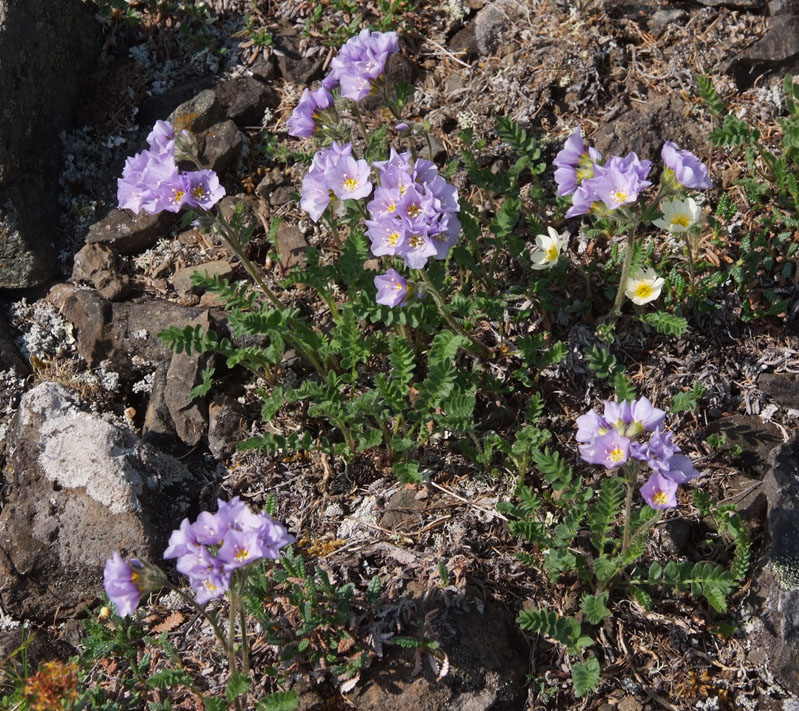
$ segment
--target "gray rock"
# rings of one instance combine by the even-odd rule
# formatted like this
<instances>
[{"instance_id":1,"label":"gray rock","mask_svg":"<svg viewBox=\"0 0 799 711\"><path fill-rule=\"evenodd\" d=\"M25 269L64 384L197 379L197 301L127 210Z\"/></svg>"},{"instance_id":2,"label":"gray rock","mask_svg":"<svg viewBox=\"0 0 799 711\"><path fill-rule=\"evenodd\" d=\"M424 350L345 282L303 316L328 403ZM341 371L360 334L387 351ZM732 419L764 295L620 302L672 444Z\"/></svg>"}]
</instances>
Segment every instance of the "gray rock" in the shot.
<instances>
[{"instance_id":1,"label":"gray rock","mask_svg":"<svg viewBox=\"0 0 799 711\"><path fill-rule=\"evenodd\" d=\"M473 20L453 35L448 44L448 49L462 61L468 62L476 59L479 55L479 50L476 42L475 33L475 22Z\"/></svg>"},{"instance_id":2,"label":"gray rock","mask_svg":"<svg viewBox=\"0 0 799 711\"><path fill-rule=\"evenodd\" d=\"M142 428L142 437L143 441L169 452L176 440L177 436L164 395L166 387L169 361L159 364L154 374L152 387Z\"/></svg>"},{"instance_id":3,"label":"gray rock","mask_svg":"<svg viewBox=\"0 0 799 711\"><path fill-rule=\"evenodd\" d=\"M442 161L446 159L447 155L446 148L441 138L434 134L429 134L430 144L429 148L426 140L423 145L423 146L419 152L419 157L430 160L437 161Z\"/></svg>"},{"instance_id":4,"label":"gray rock","mask_svg":"<svg viewBox=\"0 0 799 711\"><path fill-rule=\"evenodd\" d=\"M302 86L308 85L315 79L321 77L324 55L304 56L299 48L299 39L294 28L290 25L285 24L280 27L275 34L275 51L279 72L286 81Z\"/></svg>"},{"instance_id":5,"label":"gray rock","mask_svg":"<svg viewBox=\"0 0 799 711\"><path fill-rule=\"evenodd\" d=\"M688 14L685 10L676 8L665 8L655 11L648 19L647 24L650 31L658 38L669 26L684 22L688 18Z\"/></svg>"},{"instance_id":6,"label":"gray rock","mask_svg":"<svg viewBox=\"0 0 799 711\"><path fill-rule=\"evenodd\" d=\"M0 113L0 275L0 288L22 288L42 283L54 273L60 243L58 227L59 159L59 133L69 127L71 111L83 74L89 71L99 52L101 40L100 28L87 5L79 0L64 0L55 3L48 0L0 0L0 94L4 108Z\"/></svg>"},{"instance_id":7,"label":"gray rock","mask_svg":"<svg viewBox=\"0 0 799 711\"><path fill-rule=\"evenodd\" d=\"M764 7L765 3L765 0L698 0L699 4L709 7L724 7L741 10L758 10Z\"/></svg>"},{"instance_id":8,"label":"gray rock","mask_svg":"<svg viewBox=\"0 0 799 711\"><path fill-rule=\"evenodd\" d=\"M799 557L795 544L799 537L799 478L796 473L799 466L799 438L795 437L776 450L771 460L772 467L765 480L765 485L768 502L768 527L771 540L771 546L765 559L761 561L747 602L755 628L748 660L755 664L766 666L786 689L794 694L799 693L799 680L795 672L799 664Z\"/></svg>"},{"instance_id":9,"label":"gray rock","mask_svg":"<svg viewBox=\"0 0 799 711\"><path fill-rule=\"evenodd\" d=\"M265 82L272 81L277 78L277 70L274 55L270 54L267 58L262 55L257 58L249 68L255 78Z\"/></svg>"},{"instance_id":10,"label":"gray rock","mask_svg":"<svg viewBox=\"0 0 799 711\"><path fill-rule=\"evenodd\" d=\"M269 204L274 207L275 207L287 204L293 201L295 196L296 188L288 185L281 185L274 189L269 195Z\"/></svg>"},{"instance_id":11,"label":"gray rock","mask_svg":"<svg viewBox=\"0 0 799 711\"><path fill-rule=\"evenodd\" d=\"M474 19L474 35L476 48L480 56L486 56L496 51L499 47L502 33L511 25L512 19L516 12L511 0L500 0L484 6L476 15Z\"/></svg>"},{"instance_id":12,"label":"gray rock","mask_svg":"<svg viewBox=\"0 0 799 711\"><path fill-rule=\"evenodd\" d=\"M744 53L727 63L722 69L732 76L740 90L745 90L752 86L757 78L769 72L778 71L783 74L799 72L799 15L785 15L771 21L771 25L766 34Z\"/></svg>"},{"instance_id":13,"label":"gray rock","mask_svg":"<svg viewBox=\"0 0 799 711\"><path fill-rule=\"evenodd\" d=\"M748 477L760 479L765 475L768 469L769 456L774 448L782 444L783 438L780 430L776 425L765 422L758 417L745 415L732 415L721 419L711 424L705 431L705 436L712 434L723 434L726 438L726 443L723 448L727 450L737 445L743 450L736 462L742 473Z\"/></svg>"},{"instance_id":14,"label":"gray rock","mask_svg":"<svg viewBox=\"0 0 799 711\"><path fill-rule=\"evenodd\" d=\"M799 15L799 0L769 0L768 4L767 2L769 15L773 17L788 15Z\"/></svg>"},{"instance_id":15,"label":"gray rock","mask_svg":"<svg viewBox=\"0 0 799 711\"><path fill-rule=\"evenodd\" d=\"M30 372L30 368L18 350L2 312L0 312L0 372L12 369L19 375L26 375Z\"/></svg>"},{"instance_id":16,"label":"gray rock","mask_svg":"<svg viewBox=\"0 0 799 711\"><path fill-rule=\"evenodd\" d=\"M686 105L679 98L672 96L660 96L651 99L645 106L628 110L615 119L602 125L590 140L603 155L625 155L632 150L642 159L648 159L654 162L659 158L663 144L668 140L674 141L680 148L694 151L701 157L707 150L707 141L699 126L685 117L688 113Z\"/></svg>"},{"instance_id":17,"label":"gray rock","mask_svg":"<svg viewBox=\"0 0 799 711\"><path fill-rule=\"evenodd\" d=\"M191 278L194 273L199 273L214 277L225 278L229 277L233 272L233 266L226 260L217 260L180 269L175 272L172 277L172 284L178 294L182 296L186 296L190 294L199 294L206 290L192 284Z\"/></svg>"},{"instance_id":18,"label":"gray rock","mask_svg":"<svg viewBox=\"0 0 799 711\"><path fill-rule=\"evenodd\" d=\"M445 610L443 603L430 610L426 609L421 599L417 604L418 619L434 620L433 624L439 631L437 637L449 663L449 672L438 681L427 659L422 659L420 669L414 670L414 652L392 646L385 649L383 658L377 661L362 675L361 680L349 697L360 711L449 711L456 709L467 711L487 711L492 710L521 711L525 708L527 695L528 646L513 618L500 604L489 601L481 605L482 611L454 606Z\"/></svg>"},{"instance_id":19,"label":"gray rock","mask_svg":"<svg viewBox=\"0 0 799 711\"><path fill-rule=\"evenodd\" d=\"M111 336L109 330L113 312L109 301L93 290L76 289L64 299L61 312L65 319L71 323L76 330L77 348L79 353L91 368L111 356L117 345Z\"/></svg>"},{"instance_id":20,"label":"gray rock","mask_svg":"<svg viewBox=\"0 0 799 711\"><path fill-rule=\"evenodd\" d=\"M194 134L200 134L225 119L223 106L216 96L215 92L209 89L201 92L188 101L179 105L169 116L168 120L173 126L177 134L185 129Z\"/></svg>"},{"instance_id":21,"label":"gray rock","mask_svg":"<svg viewBox=\"0 0 799 711\"><path fill-rule=\"evenodd\" d=\"M776 403L782 407L799 409L799 379L786 374L764 373L759 376L757 383L758 387Z\"/></svg>"},{"instance_id":22,"label":"gray rock","mask_svg":"<svg viewBox=\"0 0 799 711\"><path fill-rule=\"evenodd\" d=\"M242 136L235 123L231 119L216 124L199 136L202 144L201 157L204 164L218 173L224 172L237 159L243 144Z\"/></svg>"},{"instance_id":23,"label":"gray rock","mask_svg":"<svg viewBox=\"0 0 799 711\"><path fill-rule=\"evenodd\" d=\"M295 226L286 222L281 222L276 233L276 240L280 262L284 269L290 269L296 266L301 268L305 266L307 262L306 255L307 242L301 231Z\"/></svg>"},{"instance_id":24,"label":"gray rock","mask_svg":"<svg viewBox=\"0 0 799 711\"><path fill-rule=\"evenodd\" d=\"M202 381L202 372L212 359L208 354L199 354L188 355L184 353L173 353L167 373L167 380L164 392L164 399L177 434L181 441L190 446L197 444L205 434L207 429L207 410L204 398L192 398L191 390ZM212 328L219 333L219 326L207 312L186 324L191 326L200 325L204 333Z\"/></svg>"},{"instance_id":25,"label":"gray rock","mask_svg":"<svg viewBox=\"0 0 799 711\"><path fill-rule=\"evenodd\" d=\"M265 109L270 108L277 108L281 102L275 90L260 81L251 77L240 77L221 82L215 86L214 90L225 110L227 117L235 122L240 127L254 126L258 127L262 125Z\"/></svg>"},{"instance_id":26,"label":"gray rock","mask_svg":"<svg viewBox=\"0 0 799 711\"><path fill-rule=\"evenodd\" d=\"M92 243L86 245L75 255L72 276L73 281L85 281L91 283L101 296L111 301L119 300L126 294L130 287L130 278L119 273L117 262L117 254L112 248L102 243Z\"/></svg>"},{"instance_id":27,"label":"gray rock","mask_svg":"<svg viewBox=\"0 0 799 711\"><path fill-rule=\"evenodd\" d=\"M171 529L176 527L190 503L191 492L197 491L191 472L181 463L146 444L128 430L119 428L85 411L74 395L55 383L43 383L24 395L9 432L8 500L0 515L0 593L4 608L13 615L41 621L51 620L57 608L60 615L76 613L96 599L102 590L102 571L105 560L116 550L127 556L133 554L159 560Z\"/></svg>"},{"instance_id":28,"label":"gray rock","mask_svg":"<svg viewBox=\"0 0 799 711\"><path fill-rule=\"evenodd\" d=\"M153 125L157 120L163 120L171 114L179 107L205 91L213 89L213 77L202 77L168 90L164 93L149 97L142 102L137 118L140 125L148 127ZM221 120L222 116L220 114L215 120Z\"/></svg>"},{"instance_id":29,"label":"gray rock","mask_svg":"<svg viewBox=\"0 0 799 711\"><path fill-rule=\"evenodd\" d=\"M125 255L135 254L151 247L161 238L165 237L176 220L176 216L172 213L164 211L153 216L143 212L137 215L128 210L115 209L111 210L107 216L90 227L86 240L87 244L102 243L114 248L118 253Z\"/></svg>"},{"instance_id":30,"label":"gray rock","mask_svg":"<svg viewBox=\"0 0 799 711\"><path fill-rule=\"evenodd\" d=\"M235 452L237 444L242 440L242 433L246 427L246 412L244 407L234 398L224 394L216 394L209 405L208 445L211 452L217 459L225 460Z\"/></svg>"}]
</instances>

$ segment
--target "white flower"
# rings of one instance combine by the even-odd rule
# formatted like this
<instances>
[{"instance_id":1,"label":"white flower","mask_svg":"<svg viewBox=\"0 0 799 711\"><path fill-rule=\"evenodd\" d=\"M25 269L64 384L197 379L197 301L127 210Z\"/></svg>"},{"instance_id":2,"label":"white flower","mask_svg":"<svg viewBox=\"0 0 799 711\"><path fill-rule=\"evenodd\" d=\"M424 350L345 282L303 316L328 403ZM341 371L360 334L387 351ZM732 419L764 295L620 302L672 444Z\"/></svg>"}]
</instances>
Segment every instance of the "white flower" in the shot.
<instances>
[{"instance_id":1,"label":"white flower","mask_svg":"<svg viewBox=\"0 0 799 711\"><path fill-rule=\"evenodd\" d=\"M654 220L653 224L672 233L677 233L684 232L697 223L701 214L701 210L695 201L690 197L683 200L675 198L664 201L661 205L661 209L663 213L663 218Z\"/></svg>"},{"instance_id":2,"label":"white flower","mask_svg":"<svg viewBox=\"0 0 799 711\"><path fill-rule=\"evenodd\" d=\"M637 305L643 305L657 299L661 292L665 280L657 275L654 270L640 270L627 280L625 287L625 295Z\"/></svg>"},{"instance_id":3,"label":"white flower","mask_svg":"<svg viewBox=\"0 0 799 711\"><path fill-rule=\"evenodd\" d=\"M562 249L564 249L568 240L568 233L560 234L552 227L548 227L548 235L541 234L536 236L536 242L537 248L531 252L532 268L536 270L548 269L556 265Z\"/></svg>"}]
</instances>

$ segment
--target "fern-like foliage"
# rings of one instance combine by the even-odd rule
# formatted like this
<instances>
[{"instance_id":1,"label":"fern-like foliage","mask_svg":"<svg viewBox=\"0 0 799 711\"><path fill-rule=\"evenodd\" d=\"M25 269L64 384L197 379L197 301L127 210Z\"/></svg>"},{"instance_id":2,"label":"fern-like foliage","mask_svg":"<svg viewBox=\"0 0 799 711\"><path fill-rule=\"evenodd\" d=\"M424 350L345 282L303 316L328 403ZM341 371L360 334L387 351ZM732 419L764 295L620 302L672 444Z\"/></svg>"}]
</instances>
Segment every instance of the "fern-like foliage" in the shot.
<instances>
[{"instance_id":1,"label":"fern-like foliage","mask_svg":"<svg viewBox=\"0 0 799 711\"><path fill-rule=\"evenodd\" d=\"M594 372L596 376L602 379L606 379L616 372L619 367L615 356L606 349L599 346L595 346L588 350L585 354L586 361L588 368Z\"/></svg>"},{"instance_id":2,"label":"fern-like foliage","mask_svg":"<svg viewBox=\"0 0 799 711\"><path fill-rule=\"evenodd\" d=\"M725 114L727 110L725 105L715 89L712 81L710 77L698 74L695 78L697 89L699 95L714 115L720 117Z\"/></svg>"},{"instance_id":3,"label":"fern-like foliage","mask_svg":"<svg viewBox=\"0 0 799 711\"><path fill-rule=\"evenodd\" d=\"M736 585L736 581L732 572L724 569L721 565L705 562L692 563L671 561L663 566L656 562L649 567L649 582L661 582L681 591L690 591L696 597L704 597L711 606L718 612L726 612L727 602L727 597Z\"/></svg>"},{"instance_id":4,"label":"fern-like foliage","mask_svg":"<svg viewBox=\"0 0 799 711\"><path fill-rule=\"evenodd\" d=\"M547 446L543 450L537 449L532 452L533 459L537 468L544 478L552 487L554 491L559 492L565 489L572 482L572 469L566 462L560 453L556 451L551 451Z\"/></svg>"},{"instance_id":5,"label":"fern-like foliage","mask_svg":"<svg viewBox=\"0 0 799 711\"><path fill-rule=\"evenodd\" d=\"M688 324L685 318L664 312L654 312L643 314L638 318L641 322L653 327L660 333L677 337L681 337L687 329Z\"/></svg>"},{"instance_id":6,"label":"fern-like foliage","mask_svg":"<svg viewBox=\"0 0 799 711\"><path fill-rule=\"evenodd\" d=\"M623 482L616 478L602 480L597 496L587 516L588 525L593 534L592 541L599 554L604 556L607 541L621 512L625 493L625 487Z\"/></svg>"},{"instance_id":7,"label":"fern-like foliage","mask_svg":"<svg viewBox=\"0 0 799 711\"><path fill-rule=\"evenodd\" d=\"M739 146L744 145L752 145L758 141L760 136L758 129L750 127L749 124L731 114L727 114L724 118L722 126L712 131L709 136L709 140L713 145L723 147Z\"/></svg>"},{"instance_id":8,"label":"fern-like foliage","mask_svg":"<svg viewBox=\"0 0 799 711\"><path fill-rule=\"evenodd\" d=\"M593 640L589 637L582 634L581 626L578 620L572 617L562 617L553 612L542 609L532 609L521 610L516 621L523 630L537 632L554 640L564 645L570 654L576 654L582 649L593 644Z\"/></svg>"},{"instance_id":9,"label":"fern-like foliage","mask_svg":"<svg viewBox=\"0 0 799 711\"><path fill-rule=\"evenodd\" d=\"M353 371L353 376L357 375L357 368L359 364L366 362L371 352L371 344L369 339L365 339L364 335L351 304L346 304L341 311L339 317L335 319L335 324L333 329L331 347L334 352L339 354L342 367Z\"/></svg>"},{"instance_id":10,"label":"fern-like foliage","mask_svg":"<svg viewBox=\"0 0 799 711\"><path fill-rule=\"evenodd\" d=\"M586 661L572 664L572 680L576 697L581 698L594 691L598 685L600 680L601 670L598 660L594 657L589 657Z\"/></svg>"},{"instance_id":11,"label":"fern-like foliage","mask_svg":"<svg viewBox=\"0 0 799 711\"><path fill-rule=\"evenodd\" d=\"M300 707L299 697L296 692L292 691L286 692L275 692L264 698L259 701L256 706L256 711L297 711Z\"/></svg>"},{"instance_id":12,"label":"fern-like foliage","mask_svg":"<svg viewBox=\"0 0 799 711\"><path fill-rule=\"evenodd\" d=\"M611 615L611 611L606 607L609 599L609 592L605 591L596 595L584 594L581 600L581 610L590 624L597 625Z\"/></svg>"}]
</instances>

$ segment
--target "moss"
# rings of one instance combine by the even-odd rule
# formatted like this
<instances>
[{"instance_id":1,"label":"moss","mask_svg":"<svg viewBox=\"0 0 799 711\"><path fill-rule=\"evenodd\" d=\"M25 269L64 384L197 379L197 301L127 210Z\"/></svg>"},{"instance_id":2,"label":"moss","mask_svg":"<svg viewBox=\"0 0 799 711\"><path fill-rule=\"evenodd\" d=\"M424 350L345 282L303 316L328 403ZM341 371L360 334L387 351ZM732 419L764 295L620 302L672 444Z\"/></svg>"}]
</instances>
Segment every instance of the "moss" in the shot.
<instances>
[{"instance_id":1,"label":"moss","mask_svg":"<svg viewBox=\"0 0 799 711\"><path fill-rule=\"evenodd\" d=\"M784 555L772 561L772 567L775 575L782 589L792 591L799 590L799 557L790 555Z\"/></svg>"}]
</instances>

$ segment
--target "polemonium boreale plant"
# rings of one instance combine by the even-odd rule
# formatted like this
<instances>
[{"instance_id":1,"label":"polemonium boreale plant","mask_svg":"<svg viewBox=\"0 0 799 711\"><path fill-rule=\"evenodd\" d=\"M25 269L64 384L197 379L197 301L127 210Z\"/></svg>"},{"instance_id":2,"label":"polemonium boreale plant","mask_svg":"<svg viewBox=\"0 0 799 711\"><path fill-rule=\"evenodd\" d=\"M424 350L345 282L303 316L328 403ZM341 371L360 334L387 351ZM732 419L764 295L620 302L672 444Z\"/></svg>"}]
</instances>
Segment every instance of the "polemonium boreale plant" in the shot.
<instances>
[{"instance_id":1,"label":"polemonium boreale plant","mask_svg":"<svg viewBox=\"0 0 799 711\"><path fill-rule=\"evenodd\" d=\"M172 532L163 558L176 559L178 571L188 577L190 592L172 583L160 567L134 558L126 561L116 550L106 563L104 571L104 589L121 617L133 614L143 595L165 588L175 591L208 622L227 656L231 675L239 674L248 675L250 668L246 622L242 599L250 564L259 560L279 558L281 548L295 541L282 525L265 513L255 514L237 496L227 502L219 500L217 512L202 512L194 522L184 519L177 530ZM205 606L207 602L227 595L229 602L229 617L226 632L215 613ZM238 696L234 702L237 710L246 708L246 699ZM237 620L239 629L239 640L236 634Z\"/></svg>"},{"instance_id":2,"label":"polemonium boreale plant","mask_svg":"<svg viewBox=\"0 0 799 711\"><path fill-rule=\"evenodd\" d=\"M638 230L643 222L662 227L666 225L670 232L681 231L678 226L683 225L686 229L698 219L696 203L688 195L688 191L708 189L711 185L707 167L693 154L668 141L664 144L661 154L663 165L658 189L647 203L640 198L653 185L649 179L652 163L632 152L623 157L611 156L604 160L598 150L585 146L581 132L577 128L553 161L559 196L571 196L571 205L565 214L567 218L589 215L610 220L615 226L616 234L626 234L626 250L617 292L609 317L611 323L620 315L625 295L639 305L651 301L630 297L629 283Z\"/></svg>"}]
</instances>

